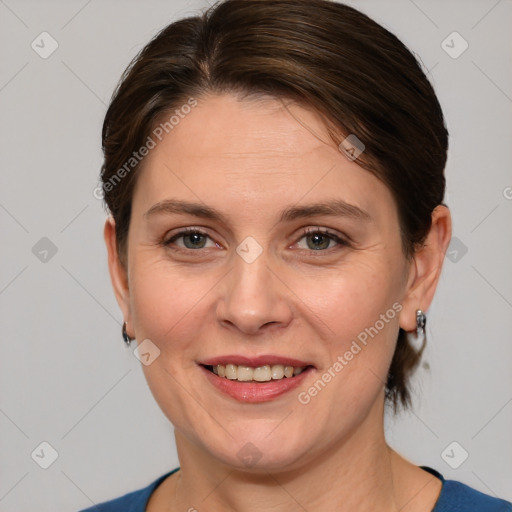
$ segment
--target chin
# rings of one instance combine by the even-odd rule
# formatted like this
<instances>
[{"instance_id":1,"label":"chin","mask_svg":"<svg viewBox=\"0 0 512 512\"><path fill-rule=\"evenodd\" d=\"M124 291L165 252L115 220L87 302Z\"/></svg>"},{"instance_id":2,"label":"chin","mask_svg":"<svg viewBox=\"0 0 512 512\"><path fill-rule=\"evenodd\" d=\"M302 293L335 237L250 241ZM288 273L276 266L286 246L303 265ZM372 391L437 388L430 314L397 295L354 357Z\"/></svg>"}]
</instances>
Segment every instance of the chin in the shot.
<instances>
[{"instance_id":1,"label":"chin","mask_svg":"<svg viewBox=\"0 0 512 512\"><path fill-rule=\"evenodd\" d=\"M313 456L313 449L314 443L306 439L297 432L293 433L284 430L278 434L277 430L269 435L269 429L256 431L252 428L248 430L241 431L239 435L234 435L222 444L213 442L211 438L202 441L204 449L227 466L239 470L255 473L264 473L270 471L279 472L297 469L307 463L309 458Z\"/></svg>"}]
</instances>

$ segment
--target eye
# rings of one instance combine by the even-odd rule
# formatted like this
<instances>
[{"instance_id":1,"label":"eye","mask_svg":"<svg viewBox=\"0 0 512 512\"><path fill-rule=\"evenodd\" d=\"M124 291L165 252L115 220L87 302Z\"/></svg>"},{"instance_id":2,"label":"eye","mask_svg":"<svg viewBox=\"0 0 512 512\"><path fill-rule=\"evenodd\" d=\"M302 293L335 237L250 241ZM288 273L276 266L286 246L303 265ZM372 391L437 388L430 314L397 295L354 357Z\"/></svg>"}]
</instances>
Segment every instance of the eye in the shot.
<instances>
[{"instance_id":1,"label":"eye","mask_svg":"<svg viewBox=\"0 0 512 512\"><path fill-rule=\"evenodd\" d=\"M302 249L317 251L321 251L332 248L332 241L339 245L347 246L349 244L336 234L325 229L317 228L306 230L297 244L300 244L300 240L305 239L306 241L306 247L298 247Z\"/></svg>"},{"instance_id":2,"label":"eye","mask_svg":"<svg viewBox=\"0 0 512 512\"><path fill-rule=\"evenodd\" d=\"M185 251L209 248L214 247L221 247L211 239L208 234L197 228L189 227L178 232L162 243L165 247L169 247L178 251ZM337 245L348 246L348 242L335 233L331 232L324 228L313 228L305 230L303 234L297 243L298 249L317 251L321 252L332 248ZM306 247L301 246L302 239L306 241ZM209 239L211 245L207 245ZM182 243L177 243L180 239Z\"/></svg>"},{"instance_id":3,"label":"eye","mask_svg":"<svg viewBox=\"0 0 512 512\"><path fill-rule=\"evenodd\" d=\"M202 231L196 228L187 228L175 234L169 239L163 242L164 246L176 245L179 250L185 249L186 250L190 249L191 250L207 248L206 247L207 240L211 238ZM175 243L178 239L182 239L184 245L176 244ZM209 247L214 247L218 245L213 242Z\"/></svg>"}]
</instances>

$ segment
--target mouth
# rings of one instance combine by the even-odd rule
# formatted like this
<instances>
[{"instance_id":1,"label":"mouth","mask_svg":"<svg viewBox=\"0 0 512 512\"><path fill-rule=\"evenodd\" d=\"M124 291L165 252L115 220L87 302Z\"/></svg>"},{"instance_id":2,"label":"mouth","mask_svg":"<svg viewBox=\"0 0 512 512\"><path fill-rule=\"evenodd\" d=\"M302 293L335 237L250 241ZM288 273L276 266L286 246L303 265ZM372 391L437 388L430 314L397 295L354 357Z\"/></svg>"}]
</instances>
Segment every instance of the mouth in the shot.
<instances>
[{"instance_id":1,"label":"mouth","mask_svg":"<svg viewBox=\"0 0 512 512\"><path fill-rule=\"evenodd\" d=\"M251 359L238 356L225 356L227 357L214 359L198 364L209 382L221 393L242 402L253 403L269 401L289 392L298 386L315 370L314 366L307 362L292 359L267 356Z\"/></svg>"},{"instance_id":2,"label":"mouth","mask_svg":"<svg viewBox=\"0 0 512 512\"><path fill-rule=\"evenodd\" d=\"M266 382L291 378L300 374L307 369L312 367L311 365L303 366L295 366L278 364L276 365L266 365L255 367L245 365L225 364L227 365L220 364L216 365L203 365L205 368L219 377L240 382Z\"/></svg>"}]
</instances>

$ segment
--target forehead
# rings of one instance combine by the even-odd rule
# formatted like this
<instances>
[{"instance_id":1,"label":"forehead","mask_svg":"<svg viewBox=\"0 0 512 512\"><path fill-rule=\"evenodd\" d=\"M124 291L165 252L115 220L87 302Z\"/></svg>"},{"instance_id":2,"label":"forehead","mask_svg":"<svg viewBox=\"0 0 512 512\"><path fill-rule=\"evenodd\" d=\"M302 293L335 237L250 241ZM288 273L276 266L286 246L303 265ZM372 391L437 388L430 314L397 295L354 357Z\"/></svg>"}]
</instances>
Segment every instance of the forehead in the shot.
<instances>
[{"instance_id":1,"label":"forehead","mask_svg":"<svg viewBox=\"0 0 512 512\"><path fill-rule=\"evenodd\" d=\"M168 132L143 161L134 196L134 203L143 201L142 208L165 199L169 194L226 208L235 203L239 207L242 200L247 210L277 207L289 202L296 203L336 196L366 210L375 209L376 198L393 203L389 190L373 175L345 157L331 140L319 115L313 111L289 102L268 98L260 98L240 101L233 95L206 96Z\"/></svg>"},{"instance_id":2,"label":"forehead","mask_svg":"<svg viewBox=\"0 0 512 512\"><path fill-rule=\"evenodd\" d=\"M161 145L178 149L181 155L195 158L200 157L230 159L243 158L246 164L251 160L279 159L283 158L299 159L312 151L325 150L330 143L320 117L313 111L297 105L287 100L281 100L263 96L241 100L230 94L209 95L201 99L195 108L179 122L165 138L165 143Z\"/></svg>"}]
</instances>

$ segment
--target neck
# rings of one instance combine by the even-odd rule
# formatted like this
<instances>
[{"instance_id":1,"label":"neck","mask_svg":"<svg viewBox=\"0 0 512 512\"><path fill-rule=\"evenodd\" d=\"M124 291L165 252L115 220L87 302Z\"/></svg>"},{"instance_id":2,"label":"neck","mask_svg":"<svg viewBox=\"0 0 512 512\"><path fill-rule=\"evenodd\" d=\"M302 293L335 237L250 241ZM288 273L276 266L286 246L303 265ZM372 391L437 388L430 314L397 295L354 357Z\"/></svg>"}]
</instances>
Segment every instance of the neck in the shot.
<instances>
[{"instance_id":1,"label":"neck","mask_svg":"<svg viewBox=\"0 0 512 512\"><path fill-rule=\"evenodd\" d=\"M375 510L390 512L398 511L408 499L394 485L403 471L404 459L398 458L385 442L383 425L383 401L377 403L363 422L348 436L329 448L328 453L319 453L305 465L299 465L284 471L261 472L240 471L206 455L203 450L176 431L176 441L181 468L169 500L173 505L172 510L195 510L253 512L265 509L287 512L299 510L336 510L340 512Z\"/></svg>"}]
</instances>

